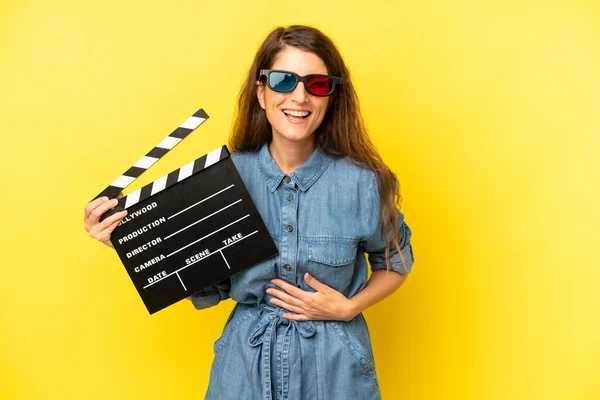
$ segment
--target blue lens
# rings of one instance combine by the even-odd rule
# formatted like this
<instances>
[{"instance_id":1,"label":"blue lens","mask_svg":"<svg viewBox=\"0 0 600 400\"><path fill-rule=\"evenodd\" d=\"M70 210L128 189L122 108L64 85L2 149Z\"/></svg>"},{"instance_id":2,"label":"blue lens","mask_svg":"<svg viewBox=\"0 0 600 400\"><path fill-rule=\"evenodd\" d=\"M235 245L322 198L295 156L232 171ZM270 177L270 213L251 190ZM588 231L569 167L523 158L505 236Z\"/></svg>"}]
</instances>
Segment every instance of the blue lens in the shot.
<instances>
[{"instance_id":1,"label":"blue lens","mask_svg":"<svg viewBox=\"0 0 600 400\"><path fill-rule=\"evenodd\" d=\"M293 89L296 84L296 77L291 74L280 72L271 72L269 78L269 84L273 90L278 91L289 91Z\"/></svg>"}]
</instances>

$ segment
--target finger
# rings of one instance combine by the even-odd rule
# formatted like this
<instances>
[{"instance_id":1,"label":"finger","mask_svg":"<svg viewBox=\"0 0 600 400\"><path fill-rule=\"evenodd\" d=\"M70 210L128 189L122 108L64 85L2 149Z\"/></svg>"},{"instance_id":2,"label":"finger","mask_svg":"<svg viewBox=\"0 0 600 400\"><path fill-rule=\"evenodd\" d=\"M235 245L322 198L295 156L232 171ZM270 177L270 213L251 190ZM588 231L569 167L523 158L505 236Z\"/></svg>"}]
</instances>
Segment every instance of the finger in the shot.
<instances>
[{"instance_id":1,"label":"finger","mask_svg":"<svg viewBox=\"0 0 600 400\"><path fill-rule=\"evenodd\" d=\"M98 223L100 217L107 211L113 208L117 205L118 201L119 200L113 199L105 202L95 208L90 214L88 219L88 223L90 223L93 225Z\"/></svg>"},{"instance_id":2,"label":"finger","mask_svg":"<svg viewBox=\"0 0 600 400\"><path fill-rule=\"evenodd\" d=\"M305 311L300 307L299 307L292 305L277 298L273 298L269 301L274 304L279 306L285 309L293 312L302 314Z\"/></svg>"},{"instance_id":3,"label":"finger","mask_svg":"<svg viewBox=\"0 0 600 400\"><path fill-rule=\"evenodd\" d=\"M87 219L92 211L97 207L104 202L108 200L108 197L104 196L96 199L88 203L85 207L84 214L84 218Z\"/></svg>"},{"instance_id":4,"label":"finger","mask_svg":"<svg viewBox=\"0 0 600 400\"><path fill-rule=\"evenodd\" d=\"M282 316L287 319L291 320L302 321L307 321L311 319L307 316L302 314L297 314L283 313Z\"/></svg>"},{"instance_id":5,"label":"finger","mask_svg":"<svg viewBox=\"0 0 600 400\"><path fill-rule=\"evenodd\" d=\"M284 301L290 304L301 307L306 304L302 300L292 296L279 289L278 289L271 288L267 289L267 294L268 293L279 298Z\"/></svg>"},{"instance_id":6,"label":"finger","mask_svg":"<svg viewBox=\"0 0 600 400\"><path fill-rule=\"evenodd\" d=\"M92 226L89 231L90 232L90 236L95 237L100 234L104 231L110 228L115 224L115 228L119 224L126 214L126 211L121 211L110 216L105 219L102 223L98 223Z\"/></svg>"},{"instance_id":7,"label":"finger","mask_svg":"<svg viewBox=\"0 0 600 400\"><path fill-rule=\"evenodd\" d=\"M99 240L103 242L109 241L112 232L120 222L121 221L115 221L114 223L104 230L102 231L98 234L94 236L97 240Z\"/></svg>"},{"instance_id":8,"label":"finger","mask_svg":"<svg viewBox=\"0 0 600 400\"><path fill-rule=\"evenodd\" d=\"M332 288L322 283L315 278L307 272L304 276L304 280L309 286L322 293L327 291L328 290Z\"/></svg>"},{"instance_id":9,"label":"finger","mask_svg":"<svg viewBox=\"0 0 600 400\"><path fill-rule=\"evenodd\" d=\"M123 197L123 193L121 192L114 198L119 199L121 199Z\"/></svg>"},{"instance_id":10,"label":"finger","mask_svg":"<svg viewBox=\"0 0 600 400\"><path fill-rule=\"evenodd\" d=\"M94 209L90 214L87 220L85 220L86 225L86 229L91 235L95 232L98 232L105 228L99 229L99 218L107 211L113 207L114 202L117 202L117 200L108 200Z\"/></svg>"},{"instance_id":11,"label":"finger","mask_svg":"<svg viewBox=\"0 0 600 400\"><path fill-rule=\"evenodd\" d=\"M126 216L127 212L126 210L119 212L112 215L106 218L103 222L98 225L98 231L102 231L108 228L114 224L116 222L121 222L122 219Z\"/></svg>"},{"instance_id":12,"label":"finger","mask_svg":"<svg viewBox=\"0 0 600 400\"><path fill-rule=\"evenodd\" d=\"M292 285L291 285L284 281L279 279L275 279L271 280L271 282L276 285L282 288L288 293L297 298L304 301L306 298L307 294L308 293L303 290Z\"/></svg>"}]
</instances>

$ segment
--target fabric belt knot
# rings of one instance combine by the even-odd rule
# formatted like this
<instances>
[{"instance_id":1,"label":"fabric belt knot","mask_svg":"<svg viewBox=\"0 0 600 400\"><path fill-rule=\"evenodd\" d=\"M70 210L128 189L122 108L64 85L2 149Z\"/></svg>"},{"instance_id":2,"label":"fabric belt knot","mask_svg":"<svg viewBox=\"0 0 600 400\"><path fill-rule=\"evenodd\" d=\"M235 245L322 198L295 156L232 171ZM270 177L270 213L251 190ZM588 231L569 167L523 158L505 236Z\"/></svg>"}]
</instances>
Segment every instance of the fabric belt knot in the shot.
<instances>
[{"instance_id":1,"label":"fabric belt knot","mask_svg":"<svg viewBox=\"0 0 600 400\"><path fill-rule=\"evenodd\" d=\"M274 335L277 325L288 325L285 334L286 336L291 327L297 330L300 335L304 338L309 338L315 335L316 331L316 325L311 321L301 321L289 320L283 317L283 313L290 312L280 307L273 307L266 304L259 305L265 310L256 328L249 338L248 342L250 346L255 347L262 344L262 359L265 373L264 380L266 399L269 400L273 398L271 390L271 348L273 345Z\"/></svg>"},{"instance_id":2,"label":"fabric belt knot","mask_svg":"<svg viewBox=\"0 0 600 400\"><path fill-rule=\"evenodd\" d=\"M269 334L269 339L271 339L273 328L280 324L285 325L289 324L295 328L303 338L311 338L316 332L315 324L311 321L301 321L289 320L283 317L283 313L289 312L281 307L273 307L264 304L260 306L266 310L258 324L257 327L248 340L249 345L254 347L265 342L264 337Z\"/></svg>"}]
</instances>

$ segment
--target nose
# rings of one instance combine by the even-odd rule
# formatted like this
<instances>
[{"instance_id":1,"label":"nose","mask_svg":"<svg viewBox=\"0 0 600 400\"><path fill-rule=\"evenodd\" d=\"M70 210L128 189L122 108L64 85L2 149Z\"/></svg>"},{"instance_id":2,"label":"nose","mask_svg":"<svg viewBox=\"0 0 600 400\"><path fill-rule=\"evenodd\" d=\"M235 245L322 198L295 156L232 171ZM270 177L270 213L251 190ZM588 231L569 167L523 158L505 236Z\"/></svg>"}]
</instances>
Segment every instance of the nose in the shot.
<instances>
[{"instance_id":1,"label":"nose","mask_svg":"<svg viewBox=\"0 0 600 400\"><path fill-rule=\"evenodd\" d=\"M304 84L304 82L299 82L294 90L290 95L291 96L291 100L294 100L299 103L304 103L306 100L308 96L308 91L307 93Z\"/></svg>"}]
</instances>

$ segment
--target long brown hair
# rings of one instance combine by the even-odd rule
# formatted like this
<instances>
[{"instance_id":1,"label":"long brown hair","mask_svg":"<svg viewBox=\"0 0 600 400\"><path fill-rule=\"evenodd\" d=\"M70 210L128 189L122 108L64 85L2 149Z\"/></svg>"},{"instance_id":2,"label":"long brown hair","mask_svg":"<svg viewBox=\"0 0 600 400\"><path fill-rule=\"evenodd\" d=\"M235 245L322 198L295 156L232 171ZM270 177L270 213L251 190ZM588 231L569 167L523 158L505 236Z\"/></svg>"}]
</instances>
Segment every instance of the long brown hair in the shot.
<instances>
[{"instance_id":1,"label":"long brown hair","mask_svg":"<svg viewBox=\"0 0 600 400\"><path fill-rule=\"evenodd\" d=\"M399 185L393 185L397 181L396 176L384 163L368 135L360 110L358 97L351 82L350 74L339 52L331 40L316 28L300 25L293 25L286 28L278 27L267 36L257 53L243 85L240 89L237 108L229 141L230 151L256 151L265 143L272 141L272 129L265 112L260 106L256 94L256 83L259 69L272 67L279 52L290 46L316 54L326 65L328 74L342 78L342 84L337 86L326 113L322 122L315 132L316 145L332 158L348 157L358 166L371 170L376 176L381 202L381 216L383 231L387 233L391 227L396 227L398 216L395 210L396 205L400 210L401 197ZM391 229L392 237L385 235L386 246L385 251L386 267L389 272L389 248L392 240L400 256L405 272L407 267L398 242L398 234L396 229Z\"/></svg>"}]
</instances>

